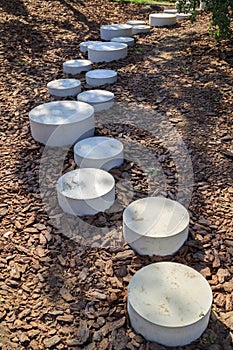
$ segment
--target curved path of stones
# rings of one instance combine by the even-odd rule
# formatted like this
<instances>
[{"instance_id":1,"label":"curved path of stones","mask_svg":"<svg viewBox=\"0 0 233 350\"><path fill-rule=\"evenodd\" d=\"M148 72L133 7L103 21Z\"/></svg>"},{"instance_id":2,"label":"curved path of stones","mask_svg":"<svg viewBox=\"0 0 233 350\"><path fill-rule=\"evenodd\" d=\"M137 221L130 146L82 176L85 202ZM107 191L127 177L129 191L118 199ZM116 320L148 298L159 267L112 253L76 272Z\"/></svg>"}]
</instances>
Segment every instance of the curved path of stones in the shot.
<instances>
[{"instance_id":1,"label":"curved path of stones","mask_svg":"<svg viewBox=\"0 0 233 350\"><path fill-rule=\"evenodd\" d=\"M29 113L31 130L34 139L43 143L47 146L64 146L74 144L74 134L78 142L74 145L74 153L80 147L86 151L80 162L76 162L79 168L75 170L68 172L60 177L57 184L57 193L59 205L65 213L80 216L94 215L111 209L114 204L115 194L115 181L112 175L102 170L109 170L118 167L123 163L122 152L120 157L118 153L119 146L112 143L115 139L103 137L102 143L96 144L95 140L101 140L101 137L89 137L94 135L92 112L88 112L92 107L79 102L53 102L37 107ZM139 270L133 277L129 284L127 306L132 327L147 340L170 346L185 345L200 337L208 325L212 300L212 293L210 287L202 276L187 266L166 262L166 265L155 264L144 268L143 273ZM125 241L139 254L153 256L167 256L176 253L188 238L189 216L188 212L179 202L160 197L149 197L132 202L124 211L123 220L123 232ZM137 34L148 32L148 26L137 26L137 20L131 24L112 24L101 26L100 37L108 42L87 43L87 49L89 62L80 60L69 61L71 75L77 74L77 70L89 71L92 62L109 62L125 58L127 54L127 44L108 41L117 38L127 38L132 36L133 28L137 29ZM53 81L47 84L50 94L59 97L77 96L80 90L81 81L67 78ZM150 24L157 27L170 26L176 23L176 14L157 13L149 15ZM91 71L94 86L100 86L108 82L107 76L109 69ZM174 145L174 153L178 152L178 146ZM164 270L170 271L164 279ZM48 179L47 186L51 189L51 183ZM184 162L182 167L187 168L188 164ZM146 269L153 270L146 275ZM102 97L102 105L107 102ZM81 228L77 235L82 236ZM76 81L78 90L73 86ZM97 159L103 164L98 166ZM105 107L102 112L105 119ZM163 285L160 291L158 283ZM140 156L145 157L145 150ZM84 165L89 159L89 166ZM65 62L62 67L67 70ZM115 117L119 120L119 116L115 113ZM153 285L151 273L154 275ZM111 152L116 148L116 154ZM80 43L81 48L86 44ZM94 226L90 231L95 231ZM186 330L182 331L185 324Z\"/></svg>"}]
</instances>

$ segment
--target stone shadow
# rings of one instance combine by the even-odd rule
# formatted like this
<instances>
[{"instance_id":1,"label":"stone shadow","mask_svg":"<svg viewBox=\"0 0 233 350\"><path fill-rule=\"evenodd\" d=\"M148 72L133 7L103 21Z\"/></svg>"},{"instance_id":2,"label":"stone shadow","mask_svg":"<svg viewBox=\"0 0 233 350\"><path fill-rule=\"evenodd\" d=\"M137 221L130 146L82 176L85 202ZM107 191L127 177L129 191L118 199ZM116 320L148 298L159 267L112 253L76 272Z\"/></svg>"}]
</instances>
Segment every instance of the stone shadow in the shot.
<instances>
[{"instance_id":1,"label":"stone shadow","mask_svg":"<svg viewBox=\"0 0 233 350\"><path fill-rule=\"evenodd\" d=\"M0 8L6 12L13 15L27 17L29 13L28 14L28 10L23 0L13 0L15 1L0 0Z\"/></svg>"}]
</instances>

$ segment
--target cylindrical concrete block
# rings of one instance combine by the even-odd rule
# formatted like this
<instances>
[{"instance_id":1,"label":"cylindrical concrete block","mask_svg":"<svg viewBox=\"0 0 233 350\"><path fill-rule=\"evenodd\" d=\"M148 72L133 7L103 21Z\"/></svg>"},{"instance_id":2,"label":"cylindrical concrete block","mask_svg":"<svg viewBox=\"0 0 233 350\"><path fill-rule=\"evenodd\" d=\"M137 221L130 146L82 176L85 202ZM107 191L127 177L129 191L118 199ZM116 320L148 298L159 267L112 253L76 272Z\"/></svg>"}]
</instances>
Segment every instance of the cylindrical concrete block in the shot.
<instances>
[{"instance_id":1,"label":"cylindrical concrete block","mask_svg":"<svg viewBox=\"0 0 233 350\"><path fill-rule=\"evenodd\" d=\"M158 13L154 14L150 14L149 17L149 22L150 26L160 27L165 26L171 26L176 24L176 15L174 14L161 13Z\"/></svg>"},{"instance_id":2,"label":"cylindrical concrete block","mask_svg":"<svg viewBox=\"0 0 233 350\"><path fill-rule=\"evenodd\" d=\"M100 31L101 40L102 39L108 41L115 37L127 36L131 36L132 34L132 26L127 24L108 24L110 25L105 25L101 26Z\"/></svg>"}]
</instances>

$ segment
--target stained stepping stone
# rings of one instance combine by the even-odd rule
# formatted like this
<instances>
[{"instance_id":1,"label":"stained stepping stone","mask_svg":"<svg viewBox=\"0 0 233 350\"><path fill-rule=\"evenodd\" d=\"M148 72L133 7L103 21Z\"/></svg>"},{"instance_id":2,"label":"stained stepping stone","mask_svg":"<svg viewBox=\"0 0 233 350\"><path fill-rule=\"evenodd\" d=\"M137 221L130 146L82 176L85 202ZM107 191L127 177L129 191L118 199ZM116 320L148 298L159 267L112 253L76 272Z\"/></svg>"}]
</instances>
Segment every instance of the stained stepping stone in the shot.
<instances>
[{"instance_id":1,"label":"stained stepping stone","mask_svg":"<svg viewBox=\"0 0 233 350\"><path fill-rule=\"evenodd\" d=\"M132 34L132 26L127 24L111 24L107 25L102 25L100 29L100 33L101 39L108 41L115 37L127 36L131 36Z\"/></svg>"},{"instance_id":2,"label":"stained stepping stone","mask_svg":"<svg viewBox=\"0 0 233 350\"><path fill-rule=\"evenodd\" d=\"M164 9L163 13L172 14L176 14L177 12L177 10L175 9Z\"/></svg>"},{"instance_id":3,"label":"stained stepping stone","mask_svg":"<svg viewBox=\"0 0 233 350\"><path fill-rule=\"evenodd\" d=\"M112 84L116 82L117 80L117 72L113 70L103 69L97 69L86 73L86 83L91 86L95 87L107 84Z\"/></svg>"},{"instance_id":4,"label":"stained stepping stone","mask_svg":"<svg viewBox=\"0 0 233 350\"><path fill-rule=\"evenodd\" d=\"M83 72L90 71L92 68L92 63L90 60L80 59L73 59L63 63L63 69L64 73L75 75L80 73Z\"/></svg>"},{"instance_id":5,"label":"stained stepping stone","mask_svg":"<svg viewBox=\"0 0 233 350\"><path fill-rule=\"evenodd\" d=\"M88 52L88 46L94 44L101 43L101 41L87 41L80 43L80 50L83 54L84 53Z\"/></svg>"},{"instance_id":6,"label":"stained stepping stone","mask_svg":"<svg viewBox=\"0 0 233 350\"><path fill-rule=\"evenodd\" d=\"M117 42L126 44L130 47L134 46L135 41L134 38L130 37L115 37L117 38L113 38L112 37L111 42Z\"/></svg>"},{"instance_id":7,"label":"stained stepping stone","mask_svg":"<svg viewBox=\"0 0 233 350\"><path fill-rule=\"evenodd\" d=\"M127 44L115 42L108 42L96 44L93 44L89 46L88 47L88 59L95 63L100 62L108 62L125 58L127 55L127 48L128 48Z\"/></svg>"},{"instance_id":8,"label":"stained stepping stone","mask_svg":"<svg viewBox=\"0 0 233 350\"><path fill-rule=\"evenodd\" d=\"M170 262L159 262L148 265L137 271L130 281L128 288L128 298L127 307L130 320L132 326L135 331L140 334L148 341L159 343L163 345L173 347L186 345L199 338L206 328L210 318L212 299L212 292L208 283L202 275L192 268L178 263Z\"/></svg>"},{"instance_id":9,"label":"stained stepping stone","mask_svg":"<svg viewBox=\"0 0 233 350\"><path fill-rule=\"evenodd\" d=\"M81 83L79 80L75 79L57 79L59 80L54 80L48 83L47 86L48 90L50 94L57 97L61 97L74 96L81 92Z\"/></svg>"},{"instance_id":10,"label":"stained stepping stone","mask_svg":"<svg viewBox=\"0 0 233 350\"><path fill-rule=\"evenodd\" d=\"M120 166L123 162L123 144L119 141L113 138L107 137L92 137L81 141L77 143L74 147L74 159L77 165L81 168L97 168L102 169L108 171L113 168Z\"/></svg>"},{"instance_id":11,"label":"stained stepping stone","mask_svg":"<svg viewBox=\"0 0 233 350\"><path fill-rule=\"evenodd\" d=\"M158 13L154 14L150 14L149 17L149 22L150 26L160 27L165 26L171 26L176 24L176 15L174 14L161 13Z\"/></svg>"},{"instance_id":12,"label":"stained stepping stone","mask_svg":"<svg viewBox=\"0 0 233 350\"><path fill-rule=\"evenodd\" d=\"M60 206L64 212L75 216L94 215L100 212L104 212L112 206L115 200L115 182L113 176L107 172L103 170L91 168L84 168L78 169L69 172L60 177L57 184L57 191L58 201Z\"/></svg>"},{"instance_id":13,"label":"stained stepping stone","mask_svg":"<svg viewBox=\"0 0 233 350\"><path fill-rule=\"evenodd\" d=\"M148 25L135 25L134 27L133 25L132 34L134 35L142 33L148 33L150 30L150 26Z\"/></svg>"},{"instance_id":14,"label":"stained stepping stone","mask_svg":"<svg viewBox=\"0 0 233 350\"><path fill-rule=\"evenodd\" d=\"M71 145L84 138L93 136L95 124L94 121L94 108L86 103L75 101L54 101L37 106L29 112L30 125L32 137L37 141L47 146L56 147L61 147Z\"/></svg>"},{"instance_id":15,"label":"stained stepping stone","mask_svg":"<svg viewBox=\"0 0 233 350\"><path fill-rule=\"evenodd\" d=\"M190 19L191 15L191 13L177 13L176 16L177 20L186 20Z\"/></svg>"},{"instance_id":16,"label":"stained stepping stone","mask_svg":"<svg viewBox=\"0 0 233 350\"><path fill-rule=\"evenodd\" d=\"M188 237L189 219L189 212L180 203L163 197L149 197L134 201L126 208L123 214L123 234L126 241L135 251L142 255L155 255L164 256L173 254L181 247Z\"/></svg>"},{"instance_id":17,"label":"stained stepping stone","mask_svg":"<svg viewBox=\"0 0 233 350\"><path fill-rule=\"evenodd\" d=\"M133 26L141 25L145 25L145 21L141 20L129 20L131 21L127 21L126 24Z\"/></svg>"},{"instance_id":18,"label":"stained stepping stone","mask_svg":"<svg viewBox=\"0 0 233 350\"><path fill-rule=\"evenodd\" d=\"M111 108L114 104L114 95L113 93L106 90L99 90L95 89L97 90L91 90L80 93L77 97L78 100L84 102L88 103L94 107L95 112L99 112L103 110L107 110Z\"/></svg>"}]
</instances>

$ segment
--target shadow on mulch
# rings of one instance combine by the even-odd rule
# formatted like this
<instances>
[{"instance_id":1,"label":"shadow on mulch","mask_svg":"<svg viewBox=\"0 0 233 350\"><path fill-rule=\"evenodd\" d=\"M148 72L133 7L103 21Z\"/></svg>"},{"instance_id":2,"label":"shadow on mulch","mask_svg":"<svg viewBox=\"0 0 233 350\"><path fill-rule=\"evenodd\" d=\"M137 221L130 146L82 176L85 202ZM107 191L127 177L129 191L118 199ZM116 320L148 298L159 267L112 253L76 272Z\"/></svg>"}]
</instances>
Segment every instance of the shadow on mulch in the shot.
<instances>
[{"instance_id":1,"label":"shadow on mulch","mask_svg":"<svg viewBox=\"0 0 233 350\"><path fill-rule=\"evenodd\" d=\"M78 7L73 6L72 3L75 5L76 5L74 1L71 0L70 2L65 0L59 0L60 3L65 7L72 11L72 12L74 16L74 20L77 20L84 23L89 27L93 25L96 22L90 21L89 21L85 15L76 8ZM81 1L79 1L79 5L84 6L85 6L85 2Z\"/></svg>"},{"instance_id":2,"label":"shadow on mulch","mask_svg":"<svg viewBox=\"0 0 233 350\"><path fill-rule=\"evenodd\" d=\"M29 16L29 12L23 1L18 0L13 2L7 1L1 1L0 6L3 10L11 15L14 15L25 19L27 23L17 19L11 18L7 19L1 29L1 39L4 49L3 54L9 63L20 63L19 59L28 57L33 60L35 56L40 58L49 46L51 50L51 43L56 47L56 41L53 43L54 29L57 28L67 30L73 33L77 33L78 29L69 21L67 21L63 15L58 20L52 21L49 19L42 22L34 16ZM88 19L80 10L80 5L85 6L84 2L79 3L78 7L71 5L76 3L70 2L63 0L59 0L64 7L72 11L75 23L82 25L79 36L86 40L87 36L97 36L99 31L97 30L98 24L94 21ZM67 47L74 45L74 40L70 39L67 43Z\"/></svg>"},{"instance_id":3,"label":"shadow on mulch","mask_svg":"<svg viewBox=\"0 0 233 350\"><path fill-rule=\"evenodd\" d=\"M18 0L10 1L0 0L0 8L1 8L8 13L17 16L26 16L26 18L29 14L27 7L25 5L23 0Z\"/></svg>"},{"instance_id":4,"label":"shadow on mulch","mask_svg":"<svg viewBox=\"0 0 233 350\"><path fill-rule=\"evenodd\" d=\"M28 24L16 19L12 19L4 24L4 28L2 28L1 40L5 48L4 54L7 60L12 61L21 57L28 53L33 56L34 54L39 53L41 54L48 46L48 38L38 30L35 29L34 25Z\"/></svg>"}]
</instances>

